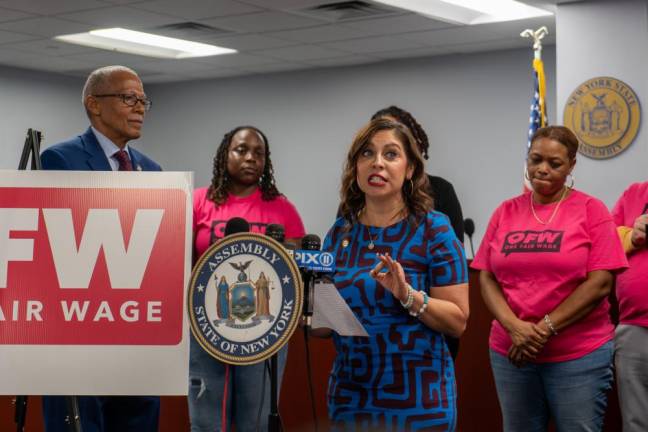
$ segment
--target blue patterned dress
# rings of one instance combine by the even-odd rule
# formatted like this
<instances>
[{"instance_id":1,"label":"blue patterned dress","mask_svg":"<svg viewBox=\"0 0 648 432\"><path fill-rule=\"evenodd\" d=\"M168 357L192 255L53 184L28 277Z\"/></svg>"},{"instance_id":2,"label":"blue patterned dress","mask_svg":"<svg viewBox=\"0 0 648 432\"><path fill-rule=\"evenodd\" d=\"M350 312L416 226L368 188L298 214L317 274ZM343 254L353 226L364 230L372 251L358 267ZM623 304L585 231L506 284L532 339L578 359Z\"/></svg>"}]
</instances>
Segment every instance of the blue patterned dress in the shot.
<instances>
[{"instance_id":1,"label":"blue patterned dress","mask_svg":"<svg viewBox=\"0 0 648 432\"><path fill-rule=\"evenodd\" d=\"M456 390L453 364L442 335L421 323L417 318L411 317L390 292L370 277L369 272L378 262L376 253L388 253L400 262L412 287L417 290L425 289L433 293L434 287L467 282L467 267L462 245L456 237L445 215L434 211L427 214L425 219L413 225L404 220L385 228L370 227L357 223L348 229L344 220L339 218L326 236L323 249L333 252L336 257L335 285L369 334L370 338L333 336L337 354L329 380L328 399L329 414L335 430L397 431L454 430L456 422ZM374 250L369 249L370 235L375 244Z\"/></svg>"}]
</instances>

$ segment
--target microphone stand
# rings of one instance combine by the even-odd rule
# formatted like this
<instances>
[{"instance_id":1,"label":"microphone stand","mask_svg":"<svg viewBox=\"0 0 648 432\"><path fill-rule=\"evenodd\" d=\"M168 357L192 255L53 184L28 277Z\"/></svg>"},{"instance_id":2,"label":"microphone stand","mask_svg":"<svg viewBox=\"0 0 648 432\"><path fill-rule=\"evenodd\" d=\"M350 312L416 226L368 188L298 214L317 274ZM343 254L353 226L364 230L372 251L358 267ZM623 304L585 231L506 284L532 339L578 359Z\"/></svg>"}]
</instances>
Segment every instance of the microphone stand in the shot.
<instances>
[{"instance_id":1,"label":"microphone stand","mask_svg":"<svg viewBox=\"0 0 648 432\"><path fill-rule=\"evenodd\" d=\"M40 145L44 135L39 131L29 128L27 134L19 163L18 170L26 170L31 155L31 170L42 170L42 166L40 156ZM69 432L82 432L77 396L65 396L68 414L65 418L65 422L69 425ZM24 432L25 428L27 410L28 396L16 396L15 401L15 413L14 418L17 428L17 432Z\"/></svg>"},{"instance_id":2,"label":"microphone stand","mask_svg":"<svg viewBox=\"0 0 648 432\"><path fill-rule=\"evenodd\" d=\"M271 386L270 413L269 412L268 431L271 432L281 432L281 422L278 410L278 361L277 359L278 353L276 353L270 357Z\"/></svg>"},{"instance_id":3,"label":"microphone stand","mask_svg":"<svg viewBox=\"0 0 648 432\"><path fill-rule=\"evenodd\" d=\"M42 132L29 128L27 134L19 163L18 170L26 170L31 155L31 170L41 170L40 149L40 145L42 138ZM25 423L26 423L28 397L24 395L22 396L16 396L14 401L15 407L14 421L17 427L17 432L24 432Z\"/></svg>"},{"instance_id":4,"label":"microphone stand","mask_svg":"<svg viewBox=\"0 0 648 432\"><path fill-rule=\"evenodd\" d=\"M469 240L471 251L471 253L474 260L475 253L474 255L474 248L473 244L472 235L469 235Z\"/></svg>"},{"instance_id":5,"label":"microphone stand","mask_svg":"<svg viewBox=\"0 0 648 432\"><path fill-rule=\"evenodd\" d=\"M310 392L311 406L313 415L314 431L318 431L317 419L313 389L312 376L310 357L309 340L312 322L314 302L314 287L317 274L313 271L307 270L303 270L304 288L304 300L302 313L304 318L305 324L303 329L304 333L304 341L306 353L308 379Z\"/></svg>"}]
</instances>

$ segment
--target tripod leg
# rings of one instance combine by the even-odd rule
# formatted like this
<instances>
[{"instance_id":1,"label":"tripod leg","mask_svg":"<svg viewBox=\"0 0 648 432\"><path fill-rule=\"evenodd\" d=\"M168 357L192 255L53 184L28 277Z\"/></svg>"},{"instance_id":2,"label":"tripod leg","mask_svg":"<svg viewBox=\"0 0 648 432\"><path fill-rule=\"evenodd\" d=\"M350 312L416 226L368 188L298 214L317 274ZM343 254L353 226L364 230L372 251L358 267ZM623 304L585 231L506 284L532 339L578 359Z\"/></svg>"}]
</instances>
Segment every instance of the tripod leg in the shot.
<instances>
[{"instance_id":1,"label":"tripod leg","mask_svg":"<svg viewBox=\"0 0 648 432\"><path fill-rule=\"evenodd\" d=\"M270 411L268 425L268 432L281 432L281 423L278 411L278 354L276 353L270 358L271 380L271 396Z\"/></svg>"},{"instance_id":2,"label":"tripod leg","mask_svg":"<svg viewBox=\"0 0 648 432\"><path fill-rule=\"evenodd\" d=\"M66 399L67 411L66 422L68 423L70 432L82 432L80 416L78 404L78 398L75 396L66 396L65 399Z\"/></svg>"},{"instance_id":3,"label":"tripod leg","mask_svg":"<svg viewBox=\"0 0 648 432\"><path fill-rule=\"evenodd\" d=\"M17 432L24 432L25 422L26 424L27 400L27 396L17 396L15 400L15 422L17 426Z\"/></svg>"}]
</instances>

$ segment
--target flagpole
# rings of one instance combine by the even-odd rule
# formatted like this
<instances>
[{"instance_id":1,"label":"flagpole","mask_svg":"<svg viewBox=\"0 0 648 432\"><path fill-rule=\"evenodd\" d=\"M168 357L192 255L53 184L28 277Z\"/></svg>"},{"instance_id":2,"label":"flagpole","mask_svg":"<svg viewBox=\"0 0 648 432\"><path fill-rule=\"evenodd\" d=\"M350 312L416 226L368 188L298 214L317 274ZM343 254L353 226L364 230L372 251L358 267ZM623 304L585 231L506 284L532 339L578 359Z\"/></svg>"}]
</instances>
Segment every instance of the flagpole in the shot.
<instances>
[{"instance_id":1,"label":"flagpole","mask_svg":"<svg viewBox=\"0 0 648 432\"><path fill-rule=\"evenodd\" d=\"M534 58L532 66L534 75L534 94L532 98L527 144L526 148L527 154L530 149L532 136L538 128L547 126L546 105L546 84L542 59L542 39L549 33L546 26L542 26L536 30L526 29L519 34L524 38L531 38L533 42ZM532 190L525 164L524 171L523 190L528 192Z\"/></svg>"},{"instance_id":2,"label":"flagpole","mask_svg":"<svg viewBox=\"0 0 648 432\"><path fill-rule=\"evenodd\" d=\"M549 34L549 32L546 26L543 26L534 31L535 30L530 29L526 29L520 33L520 36L524 38L532 38L533 40L534 58L541 60L542 44L542 39Z\"/></svg>"}]
</instances>

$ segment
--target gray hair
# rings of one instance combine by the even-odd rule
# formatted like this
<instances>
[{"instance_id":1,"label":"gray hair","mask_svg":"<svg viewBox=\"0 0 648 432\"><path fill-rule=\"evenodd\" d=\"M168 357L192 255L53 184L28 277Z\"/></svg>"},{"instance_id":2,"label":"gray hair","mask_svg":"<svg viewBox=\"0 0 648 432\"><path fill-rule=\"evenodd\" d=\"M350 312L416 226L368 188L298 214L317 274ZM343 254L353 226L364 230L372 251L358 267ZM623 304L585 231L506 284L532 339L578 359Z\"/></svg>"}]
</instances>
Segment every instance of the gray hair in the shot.
<instances>
[{"instance_id":1,"label":"gray hair","mask_svg":"<svg viewBox=\"0 0 648 432\"><path fill-rule=\"evenodd\" d=\"M85 102L87 97L94 94L107 84L110 80L110 78L114 73L125 72L138 76L135 71L127 67L119 65L112 65L99 68L90 73L83 88L82 97L82 102L85 107Z\"/></svg>"}]
</instances>

